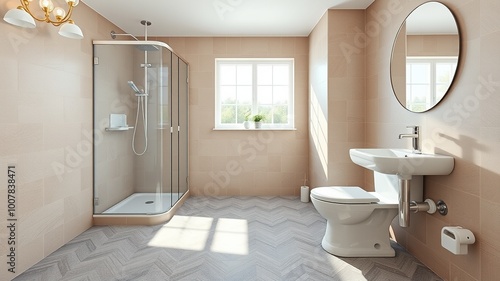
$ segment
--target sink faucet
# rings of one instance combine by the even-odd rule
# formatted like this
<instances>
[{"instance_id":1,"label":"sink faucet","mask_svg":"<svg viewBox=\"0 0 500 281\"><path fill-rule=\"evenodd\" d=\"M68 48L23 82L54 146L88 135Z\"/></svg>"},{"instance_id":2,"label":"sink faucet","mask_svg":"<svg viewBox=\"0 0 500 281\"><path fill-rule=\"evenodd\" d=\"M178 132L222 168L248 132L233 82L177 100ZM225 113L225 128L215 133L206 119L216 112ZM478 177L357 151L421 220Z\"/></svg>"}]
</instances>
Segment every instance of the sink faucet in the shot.
<instances>
[{"instance_id":1,"label":"sink faucet","mask_svg":"<svg viewBox=\"0 0 500 281\"><path fill-rule=\"evenodd\" d=\"M410 134L401 134L399 135L399 139L406 138L412 138L412 142L413 152L417 154L420 154L421 152L419 148L419 126L407 126L407 128L412 129L412 133Z\"/></svg>"}]
</instances>

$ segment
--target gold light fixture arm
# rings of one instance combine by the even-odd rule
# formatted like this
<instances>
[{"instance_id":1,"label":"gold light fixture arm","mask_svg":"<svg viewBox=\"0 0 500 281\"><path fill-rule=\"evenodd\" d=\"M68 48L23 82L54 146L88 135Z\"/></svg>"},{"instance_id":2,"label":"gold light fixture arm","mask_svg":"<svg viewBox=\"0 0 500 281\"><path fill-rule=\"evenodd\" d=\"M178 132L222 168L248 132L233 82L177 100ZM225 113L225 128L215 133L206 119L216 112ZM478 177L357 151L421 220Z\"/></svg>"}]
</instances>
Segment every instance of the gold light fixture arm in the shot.
<instances>
[{"instance_id":1,"label":"gold light fixture arm","mask_svg":"<svg viewBox=\"0 0 500 281\"><path fill-rule=\"evenodd\" d=\"M71 18L75 7L76 7L81 0L65 0L67 4L67 8L65 9L59 6L55 6L54 1L56 0L38 0L38 9L33 8L33 6L29 6L36 0L19 0L20 4L17 8L8 10L3 18L7 23L24 28L35 28L36 24L35 21L45 22L57 27L60 27L58 32L61 36L72 39L84 39L83 33L79 26L75 24ZM41 16L36 16L33 12L37 12Z\"/></svg>"},{"instance_id":2,"label":"gold light fixture arm","mask_svg":"<svg viewBox=\"0 0 500 281\"><path fill-rule=\"evenodd\" d=\"M69 7L69 9L65 16L66 17L64 17L60 20L60 24L65 22L70 21L72 22L72 20L70 20L73 10L74 6L73 6L70 1L70 3L68 3Z\"/></svg>"},{"instance_id":3,"label":"gold light fixture arm","mask_svg":"<svg viewBox=\"0 0 500 281\"><path fill-rule=\"evenodd\" d=\"M51 13L54 9L54 7L41 7L42 11L44 12L44 16L43 18L35 16L31 11L29 7L30 3L30 1L26 0L21 0L21 6L17 7L24 10L36 20L38 21L42 21L53 24L55 26L59 26L64 23L67 22L72 22L74 21L70 20L73 10L74 6L74 2L68 2L68 8L69 6L68 12L64 14L66 15L63 17L58 17L56 16L55 20L51 19Z\"/></svg>"}]
</instances>

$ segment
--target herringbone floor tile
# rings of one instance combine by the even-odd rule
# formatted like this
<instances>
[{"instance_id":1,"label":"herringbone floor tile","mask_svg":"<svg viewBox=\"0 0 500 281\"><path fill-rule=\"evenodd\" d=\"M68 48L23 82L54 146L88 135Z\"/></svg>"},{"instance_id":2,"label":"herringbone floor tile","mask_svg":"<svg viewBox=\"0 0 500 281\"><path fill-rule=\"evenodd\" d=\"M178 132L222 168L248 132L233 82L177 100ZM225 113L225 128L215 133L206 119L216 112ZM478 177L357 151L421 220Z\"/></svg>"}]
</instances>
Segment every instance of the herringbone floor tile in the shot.
<instances>
[{"instance_id":1,"label":"herringbone floor tile","mask_svg":"<svg viewBox=\"0 0 500 281\"><path fill-rule=\"evenodd\" d=\"M62 280L142 280L146 281L161 280L239 280L379 280L442 280L394 242L396 258L339 258L326 253L320 246L326 223L311 203L301 203L296 197L190 197L169 222L159 226L97 226L89 229L47 257L15 279L16 281L29 280L51 281Z\"/></svg>"}]
</instances>

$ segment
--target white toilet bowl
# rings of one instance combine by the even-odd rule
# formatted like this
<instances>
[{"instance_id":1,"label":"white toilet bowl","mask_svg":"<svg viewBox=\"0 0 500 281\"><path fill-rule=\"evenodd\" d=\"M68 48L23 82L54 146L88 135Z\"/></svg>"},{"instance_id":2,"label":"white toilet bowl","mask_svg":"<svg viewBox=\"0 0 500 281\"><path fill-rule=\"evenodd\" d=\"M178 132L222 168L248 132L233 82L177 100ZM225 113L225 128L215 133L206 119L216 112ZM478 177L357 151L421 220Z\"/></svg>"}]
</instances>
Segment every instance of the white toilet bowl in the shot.
<instances>
[{"instance_id":1,"label":"white toilet bowl","mask_svg":"<svg viewBox=\"0 0 500 281\"><path fill-rule=\"evenodd\" d=\"M398 210L398 202L394 200L394 196L388 197L376 192L367 192L358 187L348 187L336 186L334 187L319 187L312 189L310 197L312 202L317 210L327 221L327 226L322 242L322 247L328 252L334 255L345 257L391 257L396 254L390 244L389 231L389 226L397 214Z\"/></svg>"}]
</instances>

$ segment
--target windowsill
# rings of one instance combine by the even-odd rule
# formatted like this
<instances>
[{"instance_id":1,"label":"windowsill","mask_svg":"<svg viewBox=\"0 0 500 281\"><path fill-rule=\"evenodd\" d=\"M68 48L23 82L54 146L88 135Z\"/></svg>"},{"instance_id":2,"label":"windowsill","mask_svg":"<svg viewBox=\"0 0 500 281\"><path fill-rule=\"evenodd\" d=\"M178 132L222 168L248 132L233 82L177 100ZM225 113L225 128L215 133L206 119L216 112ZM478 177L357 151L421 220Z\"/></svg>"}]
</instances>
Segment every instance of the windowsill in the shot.
<instances>
[{"instance_id":1,"label":"windowsill","mask_svg":"<svg viewBox=\"0 0 500 281\"><path fill-rule=\"evenodd\" d=\"M298 129L294 128L258 128L260 129L251 128L247 129L243 128L213 128L213 131L295 131Z\"/></svg>"}]
</instances>

